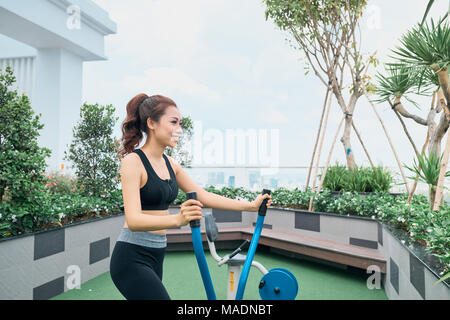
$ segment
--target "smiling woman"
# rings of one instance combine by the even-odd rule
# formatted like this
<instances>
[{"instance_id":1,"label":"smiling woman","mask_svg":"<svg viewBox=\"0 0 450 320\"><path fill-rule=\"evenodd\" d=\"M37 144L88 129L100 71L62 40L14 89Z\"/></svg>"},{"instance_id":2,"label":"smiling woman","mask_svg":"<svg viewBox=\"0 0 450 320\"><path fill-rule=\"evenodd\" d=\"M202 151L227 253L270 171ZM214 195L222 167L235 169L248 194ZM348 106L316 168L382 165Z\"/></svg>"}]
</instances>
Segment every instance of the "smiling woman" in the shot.
<instances>
[{"instance_id":1,"label":"smiling woman","mask_svg":"<svg viewBox=\"0 0 450 320\"><path fill-rule=\"evenodd\" d=\"M178 186L173 165L163 151L167 146L174 147L181 133L181 116L174 101L169 98L159 95L149 96L145 94L138 94L126 105L127 117L122 125L122 147L119 151L122 159L121 170L122 191L123 195L126 220L115 246L111 257L110 268L112 279L119 291L128 299L171 299L162 283L162 266L167 243L165 229L187 224L190 219L201 219L200 206L190 207L185 215L169 215L167 210L170 203L174 201L178 193ZM147 141L141 149L135 149L142 139L144 131L147 136Z\"/></svg>"},{"instance_id":2,"label":"smiling woman","mask_svg":"<svg viewBox=\"0 0 450 320\"><path fill-rule=\"evenodd\" d=\"M111 278L118 289L128 299L171 299L162 283L163 261L167 244L166 229L184 226L192 221L201 219L203 205L213 208L240 211L257 211L264 199L268 198L267 207L271 204L270 195L260 195L252 202L229 199L206 191L194 182L174 159L164 154L165 147L174 147L182 133L181 124L181 115L174 101L161 95L148 96L144 94L138 94L126 105L127 116L122 125L122 147L119 151L121 159L121 179L125 218L125 222L116 243L111 257L110 266ZM185 192L197 192L198 200L190 199L182 203L179 214L169 214L168 208L178 195L179 187ZM144 131L147 136L145 144L139 149L135 149L142 139Z\"/></svg>"}]
</instances>

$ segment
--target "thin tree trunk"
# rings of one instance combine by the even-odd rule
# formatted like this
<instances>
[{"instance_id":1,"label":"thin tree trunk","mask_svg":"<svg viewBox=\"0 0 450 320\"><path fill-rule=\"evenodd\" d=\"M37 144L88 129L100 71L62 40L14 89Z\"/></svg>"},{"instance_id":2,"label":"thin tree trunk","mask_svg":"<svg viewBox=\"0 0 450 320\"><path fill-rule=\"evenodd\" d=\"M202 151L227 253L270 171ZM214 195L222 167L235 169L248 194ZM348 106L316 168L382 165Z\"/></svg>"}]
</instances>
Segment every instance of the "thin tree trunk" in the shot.
<instances>
[{"instance_id":1,"label":"thin tree trunk","mask_svg":"<svg viewBox=\"0 0 450 320\"><path fill-rule=\"evenodd\" d=\"M442 113L438 123L437 126L433 123L430 127L431 136L430 137L429 153L434 152L438 155L442 154L441 153L441 148L442 140L449 127L449 123L450 119L448 119L445 113Z\"/></svg>"},{"instance_id":2,"label":"thin tree trunk","mask_svg":"<svg viewBox=\"0 0 450 320\"><path fill-rule=\"evenodd\" d=\"M325 99L323 105L321 117L319 127L317 132L316 139L312 156L309 168L308 173L307 179L305 187L305 191L307 190L309 186L310 176L312 169L316 151L322 126L324 116L326 108L328 98L330 91L330 87L328 87L327 90Z\"/></svg>"},{"instance_id":3,"label":"thin tree trunk","mask_svg":"<svg viewBox=\"0 0 450 320\"><path fill-rule=\"evenodd\" d=\"M419 154L415 144L409 133L405 124L402 118L394 107L390 99L387 99L387 100L395 114L398 118L404 130L404 131L408 138L413 148L416 155L417 159L419 159ZM410 202L417 186L418 179L419 175L417 173L413 186L409 192L408 197L407 203L411 203ZM429 134L427 129L427 134L426 141L422 150L422 156L424 152L427 144L428 144ZM436 95L436 93L433 94L432 104L431 108L433 108L434 103ZM421 169L419 164L418 170L420 174Z\"/></svg>"},{"instance_id":4,"label":"thin tree trunk","mask_svg":"<svg viewBox=\"0 0 450 320\"><path fill-rule=\"evenodd\" d=\"M434 66L431 68L437 73L441 89L447 103L441 103L444 110L444 112L437 130L436 137L442 139L444 134L443 129L443 125L445 125L445 131L448 129L448 125L450 121L450 111L449 107L450 101L450 93L449 78L447 70L447 67L443 68L442 70L438 71L438 67ZM446 172L447 164L449 159L450 151L450 132L447 136L446 146L444 150L443 157L441 164L440 172L434 201L432 202L433 204L432 210L439 210L439 206L442 202L443 198L443 188Z\"/></svg>"},{"instance_id":5,"label":"thin tree trunk","mask_svg":"<svg viewBox=\"0 0 450 320\"><path fill-rule=\"evenodd\" d=\"M359 133L357 129L356 128L354 121L352 119L352 125L355 132L367 157L372 167L374 167L374 165L365 146Z\"/></svg>"},{"instance_id":6,"label":"thin tree trunk","mask_svg":"<svg viewBox=\"0 0 450 320\"><path fill-rule=\"evenodd\" d=\"M438 79L443 93L447 103L444 106L444 110L448 120L450 120L450 111L448 105L449 107L450 101L450 91L449 78L447 70L447 66L441 70L441 71L437 72ZM434 67L431 68L435 71L437 71L438 70Z\"/></svg>"},{"instance_id":7,"label":"thin tree trunk","mask_svg":"<svg viewBox=\"0 0 450 320\"><path fill-rule=\"evenodd\" d=\"M324 129L320 139L320 143L318 152L318 156L317 156L315 169L313 179L313 183L312 190L314 194L315 190L315 188L317 176L317 174L320 158L323 142L327 127L328 118L332 99L333 95L330 95L326 112L324 125ZM311 197L309 206L310 210L312 205L313 197Z\"/></svg>"},{"instance_id":8,"label":"thin tree trunk","mask_svg":"<svg viewBox=\"0 0 450 320\"><path fill-rule=\"evenodd\" d=\"M445 147L443 159L442 159L440 171L438 183L436 189L436 193L435 198L433 204L433 211L435 210L439 210L439 206L443 197L443 188L445 177L447 165L449 159L450 153L450 133L448 133L447 136L446 146Z\"/></svg>"},{"instance_id":9,"label":"thin tree trunk","mask_svg":"<svg viewBox=\"0 0 450 320\"><path fill-rule=\"evenodd\" d=\"M415 144L409 133L405 124L403 120L396 110L394 109L393 111L398 118L404 130L404 131L408 138L412 146L417 157L418 157L419 154ZM390 100L390 99L387 99L392 109L393 105L391 101ZM434 100L434 95L433 97L433 102Z\"/></svg>"},{"instance_id":10,"label":"thin tree trunk","mask_svg":"<svg viewBox=\"0 0 450 320\"><path fill-rule=\"evenodd\" d=\"M343 113L347 115L345 122L344 132L342 137L340 140L342 143L346 157L347 165L348 168L352 168L355 166L355 162L354 155L350 140L351 126L354 127L352 117L358 98L357 94L354 91L351 96L348 105L346 105L339 87L333 82L334 84L332 88L333 92L337 99L338 104L343 112Z\"/></svg>"},{"instance_id":11,"label":"thin tree trunk","mask_svg":"<svg viewBox=\"0 0 450 320\"><path fill-rule=\"evenodd\" d=\"M365 91L364 89L364 93L369 102L369 103L374 111L382 126L387 138L393 152L399 168L405 184L408 194L410 193L410 192L406 178L404 173L403 168L399 159L396 151L392 142L385 126L375 107Z\"/></svg>"},{"instance_id":12,"label":"thin tree trunk","mask_svg":"<svg viewBox=\"0 0 450 320\"><path fill-rule=\"evenodd\" d=\"M338 135L342 126L342 124L345 118L345 115L344 115L341 120L335 134L328 156L322 175L317 192L318 193L320 193L322 186L324 182L329 164L331 160L331 158ZM315 211L314 207L313 205L311 210L308 211Z\"/></svg>"},{"instance_id":13,"label":"thin tree trunk","mask_svg":"<svg viewBox=\"0 0 450 320\"><path fill-rule=\"evenodd\" d=\"M341 141L343 145L347 163L348 168L354 168L356 164L355 161L354 157L354 153L353 153L350 140L350 136L352 124L352 115L354 108L354 104L352 108L351 105L352 101L350 101L349 104L349 113L345 112L346 117L345 118L345 123L344 132L342 137L340 141ZM356 103L356 100L352 102Z\"/></svg>"}]
</instances>

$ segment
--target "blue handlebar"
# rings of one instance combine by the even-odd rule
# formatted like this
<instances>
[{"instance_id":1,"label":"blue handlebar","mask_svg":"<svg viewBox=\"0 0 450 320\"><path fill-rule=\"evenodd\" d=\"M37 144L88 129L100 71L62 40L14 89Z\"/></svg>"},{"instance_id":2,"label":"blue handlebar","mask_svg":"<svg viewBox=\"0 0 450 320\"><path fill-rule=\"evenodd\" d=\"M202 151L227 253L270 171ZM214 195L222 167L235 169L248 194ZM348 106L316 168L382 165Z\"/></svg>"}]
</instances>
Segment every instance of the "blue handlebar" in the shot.
<instances>
[{"instance_id":1,"label":"blue handlebar","mask_svg":"<svg viewBox=\"0 0 450 320\"><path fill-rule=\"evenodd\" d=\"M266 205L268 200L264 199L258 211L258 216L254 232L251 241L250 245L243 268L243 270L240 276L236 296L236 300L242 300L246 284L255 252L258 244L264 221L267 209ZM270 194L271 191L264 188L262 194Z\"/></svg>"},{"instance_id":2,"label":"blue handlebar","mask_svg":"<svg viewBox=\"0 0 450 320\"><path fill-rule=\"evenodd\" d=\"M216 300L216 297L213 285L209 271L206 259L203 248L200 229L200 220L195 220L190 222L190 224L192 235L193 246L198 266L199 267L204 286L206 291L208 300ZM195 191L186 193L188 199L198 199Z\"/></svg>"}]
</instances>

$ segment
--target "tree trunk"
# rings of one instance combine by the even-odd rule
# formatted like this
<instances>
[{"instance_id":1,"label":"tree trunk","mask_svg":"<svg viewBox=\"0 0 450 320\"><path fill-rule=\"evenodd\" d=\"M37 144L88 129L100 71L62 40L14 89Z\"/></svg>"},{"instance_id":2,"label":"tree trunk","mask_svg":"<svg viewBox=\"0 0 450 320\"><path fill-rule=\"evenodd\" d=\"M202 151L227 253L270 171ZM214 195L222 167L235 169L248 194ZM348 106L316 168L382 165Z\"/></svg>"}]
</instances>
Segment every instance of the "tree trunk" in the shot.
<instances>
[{"instance_id":1,"label":"tree trunk","mask_svg":"<svg viewBox=\"0 0 450 320\"><path fill-rule=\"evenodd\" d=\"M357 98L355 94L351 95L348 107L342 104L341 107L344 111L345 115L345 123L344 132L342 137L340 141L341 141L343 145L347 163L347 168L354 168L356 165L353 150L351 144L350 137L352 125L352 118L355 107L356 106ZM344 101L342 99L337 101L341 103Z\"/></svg>"},{"instance_id":2,"label":"tree trunk","mask_svg":"<svg viewBox=\"0 0 450 320\"><path fill-rule=\"evenodd\" d=\"M409 195L410 191L404 172L404 171L397 153L392 142L389 134L388 133L383 121L372 102L369 98L366 91L365 91L365 95L376 115L381 124L386 136L397 163L401 174L404 181L406 190Z\"/></svg>"},{"instance_id":3,"label":"tree trunk","mask_svg":"<svg viewBox=\"0 0 450 320\"><path fill-rule=\"evenodd\" d=\"M435 202L436 190L436 186L430 185L429 190L430 205L430 209L433 210L434 202Z\"/></svg>"},{"instance_id":4,"label":"tree trunk","mask_svg":"<svg viewBox=\"0 0 450 320\"><path fill-rule=\"evenodd\" d=\"M441 145L442 139L447 131L449 127L449 124L447 120L446 114L443 112L441 115L439 123L436 128L434 125L433 128L430 127L431 136L430 141L429 150L428 148L428 153L434 152L438 155L442 154L441 153Z\"/></svg>"},{"instance_id":5,"label":"tree trunk","mask_svg":"<svg viewBox=\"0 0 450 320\"><path fill-rule=\"evenodd\" d=\"M354 153L353 155L350 139L351 127L351 123L352 121L350 117L346 117L345 122L344 133L340 141L342 142L344 148L345 156L346 154L347 167L350 168L354 168L356 164L355 165Z\"/></svg>"},{"instance_id":6,"label":"tree trunk","mask_svg":"<svg viewBox=\"0 0 450 320\"><path fill-rule=\"evenodd\" d=\"M312 189L314 193L315 191L315 186L317 177L317 173L320 159L321 152L323 144L323 142L327 127L327 123L331 104L333 95L331 95L330 94L324 122L324 129L320 139L320 143L319 147L318 154L316 161L315 171L314 172ZM309 206L309 210L311 210L314 197L313 195L310 200Z\"/></svg>"},{"instance_id":7,"label":"tree trunk","mask_svg":"<svg viewBox=\"0 0 450 320\"><path fill-rule=\"evenodd\" d=\"M446 66L442 71L437 72L440 86L444 95L446 102L441 104L444 110L444 112L437 130L436 136L444 135L449 125L450 119L450 112L449 108L450 104L450 93L449 78ZM440 172L437 186L436 187L436 198L433 202L432 206L432 210L439 210L439 206L442 205L443 199L443 191L444 183L446 172L447 164L449 159L450 153L450 134L447 135L447 140L441 164ZM433 70L436 71L436 67L432 67ZM442 124L443 120L445 121L445 124ZM442 128L445 127L445 130Z\"/></svg>"},{"instance_id":8,"label":"tree trunk","mask_svg":"<svg viewBox=\"0 0 450 320\"><path fill-rule=\"evenodd\" d=\"M318 144L320 133L322 128L323 120L326 108L328 98L330 93L330 89L328 87L327 89L326 96L323 105L322 113L318 130L312 156L309 168L305 187L305 191L308 189L309 185L310 177L313 165L316 152Z\"/></svg>"},{"instance_id":9,"label":"tree trunk","mask_svg":"<svg viewBox=\"0 0 450 320\"><path fill-rule=\"evenodd\" d=\"M355 125L355 123L352 119L352 125L353 129L359 140L361 145L362 146L365 153L370 163L372 168L374 168L374 165L372 159L371 159L369 154L366 148L364 143L363 142L361 137Z\"/></svg>"},{"instance_id":10,"label":"tree trunk","mask_svg":"<svg viewBox=\"0 0 450 320\"><path fill-rule=\"evenodd\" d=\"M448 134L445 148L443 158L441 164L440 172L438 182L435 193L436 193L436 197L437 198L433 199L432 206L432 210L439 210L439 206L443 204L443 188L445 177L447 165L449 159L450 153L450 134Z\"/></svg>"},{"instance_id":11,"label":"tree trunk","mask_svg":"<svg viewBox=\"0 0 450 320\"><path fill-rule=\"evenodd\" d=\"M340 130L342 126L343 120L344 122L344 118L343 116L336 131L327 159L322 175L317 192L318 193L320 193L322 186L324 182L329 164L331 160L331 158L338 135ZM315 209L311 199L310 200L310 206L309 211L314 211Z\"/></svg>"}]
</instances>

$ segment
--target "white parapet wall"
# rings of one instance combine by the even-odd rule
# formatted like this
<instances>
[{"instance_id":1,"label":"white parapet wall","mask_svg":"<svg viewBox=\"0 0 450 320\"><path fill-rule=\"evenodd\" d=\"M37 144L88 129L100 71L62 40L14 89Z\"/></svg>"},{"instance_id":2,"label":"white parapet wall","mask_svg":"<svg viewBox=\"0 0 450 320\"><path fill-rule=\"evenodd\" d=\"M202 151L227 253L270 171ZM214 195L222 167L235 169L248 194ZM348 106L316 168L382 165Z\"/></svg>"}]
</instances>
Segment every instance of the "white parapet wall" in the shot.
<instances>
[{"instance_id":1,"label":"white parapet wall","mask_svg":"<svg viewBox=\"0 0 450 320\"><path fill-rule=\"evenodd\" d=\"M39 146L48 148L53 152L47 162L49 171L60 170L64 155L72 139L72 129L78 120L82 101L83 62L89 61L106 60L104 49L104 37L117 32L117 26L109 17L108 13L90 0L35 0L31 1L1 0L0 5L0 68L4 70L7 64L11 66L17 79L15 86L20 95L25 92L30 98L32 107L36 114L41 114L40 122L45 124L38 139Z\"/></svg>"},{"instance_id":2,"label":"white parapet wall","mask_svg":"<svg viewBox=\"0 0 450 320\"><path fill-rule=\"evenodd\" d=\"M0 299L6 300L15 299L33 300L48 299L72 289L79 275L80 284L109 271L110 258L121 229L125 221L124 213L116 215L105 216L68 225L55 229L0 239ZM387 260L386 274L383 278L383 287L389 299L411 299L416 300L429 299L450 300L450 287L445 283L435 284L439 277L424 261L423 257L418 256L397 238L388 227L374 219L323 213L313 213L297 210L278 208L268 208L263 228L294 234L294 233L351 245L379 250ZM204 214L214 214L220 232L221 228L248 228L254 225L257 217L256 212L218 210L204 207ZM179 213L179 206L169 207L169 214ZM179 229L190 230L188 225Z\"/></svg>"}]
</instances>

